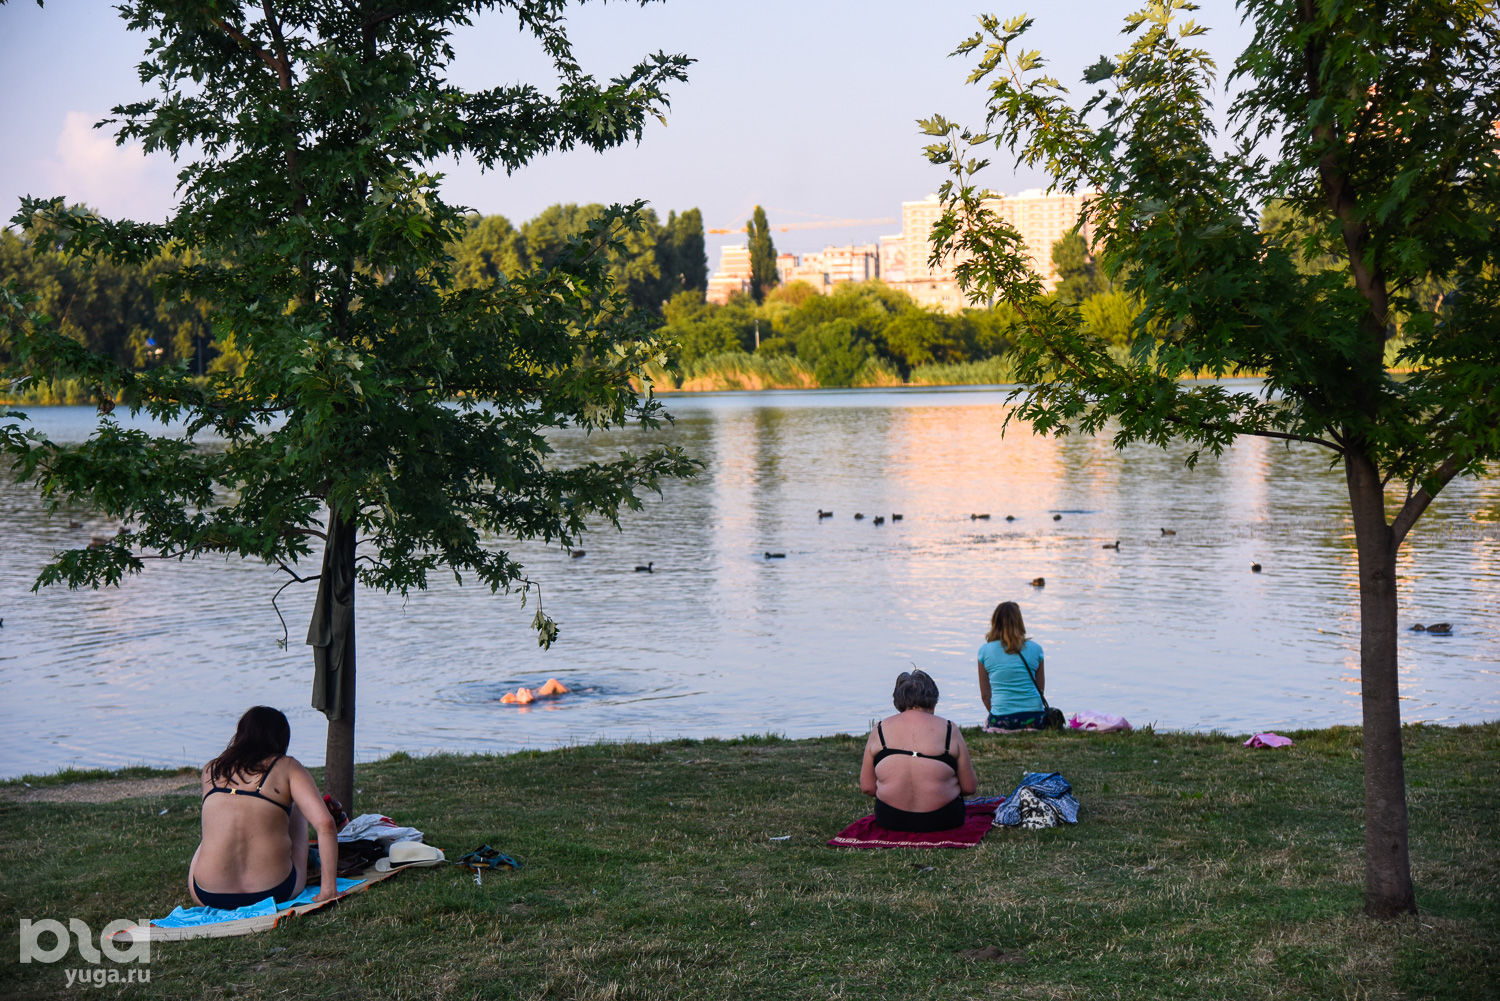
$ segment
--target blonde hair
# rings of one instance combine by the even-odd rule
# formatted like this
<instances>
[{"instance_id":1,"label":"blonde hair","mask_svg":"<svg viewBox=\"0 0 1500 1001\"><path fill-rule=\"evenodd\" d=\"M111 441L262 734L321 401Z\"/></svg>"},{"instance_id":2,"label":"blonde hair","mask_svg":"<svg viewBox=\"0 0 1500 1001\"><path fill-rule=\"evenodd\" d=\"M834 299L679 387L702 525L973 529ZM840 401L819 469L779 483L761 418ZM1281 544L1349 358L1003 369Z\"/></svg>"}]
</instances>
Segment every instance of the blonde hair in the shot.
<instances>
[{"instance_id":1,"label":"blonde hair","mask_svg":"<svg viewBox=\"0 0 1500 1001\"><path fill-rule=\"evenodd\" d=\"M1006 652L1012 654L1018 654L1027 637L1022 615L1018 604L1012 601L999 603L992 614L990 628L986 636L986 642L1000 641Z\"/></svg>"}]
</instances>

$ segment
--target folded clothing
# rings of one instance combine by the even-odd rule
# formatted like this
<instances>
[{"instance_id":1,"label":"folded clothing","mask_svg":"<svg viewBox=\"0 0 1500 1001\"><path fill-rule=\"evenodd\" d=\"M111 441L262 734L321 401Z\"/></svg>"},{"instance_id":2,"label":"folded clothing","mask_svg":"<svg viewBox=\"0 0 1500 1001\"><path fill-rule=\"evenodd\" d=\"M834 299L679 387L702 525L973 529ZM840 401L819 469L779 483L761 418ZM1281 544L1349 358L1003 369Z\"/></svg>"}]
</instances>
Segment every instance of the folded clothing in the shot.
<instances>
[{"instance_id":1,"label":"folded clothing","mask_svg":"<svg viewBox=\"0 0 1500 1001\"><path fill-rule=\"evenodd\" d=\"M309 886L294 898L278 904L270 895L258 902L233 909L222 909L202 906L188 908L178 907L165 918L155 920L150 923L159 927L178 928L206 925L252 917L272 915L295 907L312 903L319 891L319 886ZM360 884L364 880L339 878L337 882L338 893L343 893Z\"/></svg>"},{"instance_id":2,"label":"folded clothing","mask_svg":"<svg viewBox=\"0 0 1500 1001\"><path fill-rule=\"evenodd\" d=\"M1058 822L1077 823L1079 804L1071 792L1071 786L1060 773L1034 773L1026 773L1016 789L995 812L994 823L1003 826L1020 826L1030 829L1038 829L1055 826Z\"/></svg>"},{"instance_id":3,"label":"folded clothing","mask_svg":"<svg viewBox=\"0 0 1500 1001\"><path fill-rule=\"evenodd\" d=\"M338 832L338 840L345 842L368 840L375 840L386 846L399 841L421 841L424 833L417 829L398 825L391 818L376 814L362 814L350 820Z\"/></svg>"}]
</instances>

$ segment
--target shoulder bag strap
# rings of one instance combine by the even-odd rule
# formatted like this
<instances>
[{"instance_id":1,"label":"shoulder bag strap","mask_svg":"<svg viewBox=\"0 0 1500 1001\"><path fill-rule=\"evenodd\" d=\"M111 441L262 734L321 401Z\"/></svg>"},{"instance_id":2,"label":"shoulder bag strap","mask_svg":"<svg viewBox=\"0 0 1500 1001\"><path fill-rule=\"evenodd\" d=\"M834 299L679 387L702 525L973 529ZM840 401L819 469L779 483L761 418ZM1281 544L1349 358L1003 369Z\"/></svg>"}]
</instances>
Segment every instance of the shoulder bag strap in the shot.
<instances>
[{"instance_id":1,"label":"shoulder bag strap","mask_svg":"<svg viewBox=\"0 0 1500 1001\"><path fill-rule=\"evenodd\" d=\"M1037 684L1035 675L1022 653L1018 650L1016 655L1021 659L1024 666L1032 683L1043 703L1044 707L1044 712L1049 711L1051 707L1041 689Z\"/></svg>"}]
</instances>

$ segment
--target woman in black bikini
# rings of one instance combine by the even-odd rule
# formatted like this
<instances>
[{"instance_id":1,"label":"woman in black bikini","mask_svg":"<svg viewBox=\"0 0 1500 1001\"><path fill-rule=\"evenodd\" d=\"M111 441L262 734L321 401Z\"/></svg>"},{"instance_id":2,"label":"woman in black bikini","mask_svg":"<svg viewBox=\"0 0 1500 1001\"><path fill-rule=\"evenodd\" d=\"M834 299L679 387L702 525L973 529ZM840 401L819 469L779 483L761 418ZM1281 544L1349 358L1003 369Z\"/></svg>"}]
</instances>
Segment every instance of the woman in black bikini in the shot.
<instances>
[{"instance_id":1,"label":"woman in black bikini","mask_svg":"<svg viewBox=\"0 0 1500 1001\"><path fill-rule=\"evenodd\" d=\"M896 682L892 700L899 713L876 724L867 741L860 778L862 792L875 797L875 822L886 829L914 832L947 830L961 826L965 820L963 796L975 793L978 781L961 731L950 722L934 715L939 693L935 682L922 670L901 673Z\"/></svg>"},{"instance_id":2,"label":"woman in black bikini","mask_svg":"<svg viewBox=\"0 0 1500 1001\"><path fill-rule=\"evenodd\" d=\"M335 823L308 771L295 759L286 755L290 737L289 723L279 710L256 705L241 717L235 735L222 754L203 767L202 840L189 867L189 890L194 901L200 905L231 910L272 897L279 903L297 896L306 884L309 822L316 829L320 845L336 844ZM336 896L337 851L323 851L319 902Z\"/></svg>"}]
</instances>

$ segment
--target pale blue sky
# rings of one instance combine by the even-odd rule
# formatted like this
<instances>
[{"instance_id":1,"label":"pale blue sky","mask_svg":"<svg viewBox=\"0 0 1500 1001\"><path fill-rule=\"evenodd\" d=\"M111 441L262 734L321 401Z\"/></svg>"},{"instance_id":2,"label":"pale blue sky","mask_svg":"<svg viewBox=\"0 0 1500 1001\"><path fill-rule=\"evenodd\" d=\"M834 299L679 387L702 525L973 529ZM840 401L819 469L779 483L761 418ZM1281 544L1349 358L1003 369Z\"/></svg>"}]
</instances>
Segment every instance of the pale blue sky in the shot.
<instances>
[{"instance_id":1,"label":"pale blue sky","mask_svg":"<svg viewBox=\"0 0 1500 1001\"><path fill-rule=\"evenodd\" d=\"M445 193L457 203L522 222L552 203L647 199L660 213L699 206L709 227L741 227L755 204L765 205L773 225L804 220L899 217L901 201L920 199L940 185L944 175L923 160L916 119L936 113L976 126L981 122L982 94L963 83L970 64L947 55L974 28L977 13L1032 13L1038 22L1030 37L1065 85L1077 85L1083 67L1124 47L1119 31L1124 15L1139 5L1121 0L1058 0L998 6L988 0L756 0L671 0L643 8L624 3L582 5L570 17L580 62L599 78L610 77L656 49L694 56L689 82L674 91L666 128L653 122L642 143L603 155L581 152L541 159L514 175L482 174L467 163L450 168ZM0 218L10 217L21 194L60 195L87 202L112 216L159 220L172 205L173 166L112 145L111 137L90 128L114 104L142 94L135 71L145 38L128 32L105 2L54 0L41 10L28 0L13 0L0 8L0 151ZM504 14L495 14L458 35L454 81L472 88L526 80L544 84L547 64ZM1205 45L1226 71L1248 37L1230 0L1207 0L1196 19L1213 29ZM778 248L800 253L899 231L895 223L774 233ZM998 158L985 183L1003 192L1039 184L1036 175L1016 175ZM735 237L709 235L710 264L718 264L717 247Z\"/></svg>"}]
</instances>

